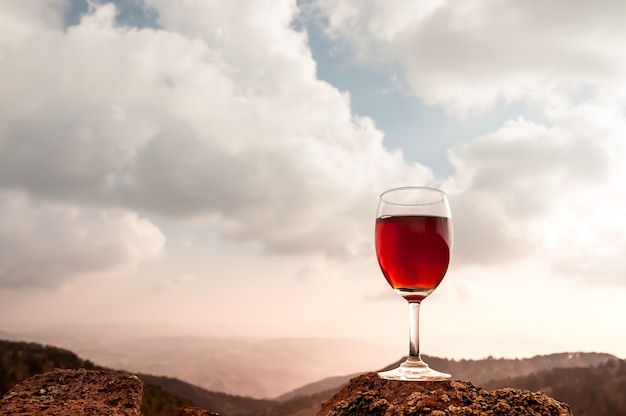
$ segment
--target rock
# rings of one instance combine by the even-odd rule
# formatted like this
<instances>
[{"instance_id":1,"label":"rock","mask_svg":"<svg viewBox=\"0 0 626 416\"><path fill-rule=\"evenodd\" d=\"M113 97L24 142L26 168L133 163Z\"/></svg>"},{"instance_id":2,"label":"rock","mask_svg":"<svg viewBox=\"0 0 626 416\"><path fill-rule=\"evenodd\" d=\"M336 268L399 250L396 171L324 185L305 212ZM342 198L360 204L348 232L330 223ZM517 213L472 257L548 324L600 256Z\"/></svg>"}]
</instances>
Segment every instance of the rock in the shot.
<instances>
[{"instance_id":1,"label":"rock","mask_svg":"<svg viewBox=\"0 0 626 416\"><path fill-rule=\"evenodd\" d=\"M368 373L352 379L348 385L323 404L318 416L345 416L349 415L394 416L415 416L419 415L444 416L496 415L539 416L572 416L569 406L539 392L535 393L523 390L509 388L490 391L484 390L467 382L456 381L411 382L380 379L376 373Z\"/></svg>"},{"instance_id":2,"label":"rock","mask_svg":"<svg viewBox=\"0 0 626 416\"><path fill-rule=\"evenodd\" d=\"M140 415L144 384L135 376L110 370L57 369L50 372L36 375L15 386L0 401L0 415L32 415L77 416L81 415L136 416Z\"/></svg>"}]
</instances>

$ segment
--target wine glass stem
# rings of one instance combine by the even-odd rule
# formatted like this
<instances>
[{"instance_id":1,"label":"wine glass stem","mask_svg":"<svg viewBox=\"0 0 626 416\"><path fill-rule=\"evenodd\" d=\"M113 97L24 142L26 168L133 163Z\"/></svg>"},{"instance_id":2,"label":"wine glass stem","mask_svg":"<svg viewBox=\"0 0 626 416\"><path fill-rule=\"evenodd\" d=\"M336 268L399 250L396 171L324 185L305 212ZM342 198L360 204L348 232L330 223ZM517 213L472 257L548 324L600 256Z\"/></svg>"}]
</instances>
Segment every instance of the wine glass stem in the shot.
<instances>
[{"instance_id":1,"label":"wine glass stem","mask_svg":"<svg viewBox=\"0 0 626 416\"><path fill-rule=\"evenodd\" d=\"M409 362L413 362L417 363L421 361L419 345L419 318L420 302L409 302L409 356L407 360Z\"/></svg>"}]
</instances>

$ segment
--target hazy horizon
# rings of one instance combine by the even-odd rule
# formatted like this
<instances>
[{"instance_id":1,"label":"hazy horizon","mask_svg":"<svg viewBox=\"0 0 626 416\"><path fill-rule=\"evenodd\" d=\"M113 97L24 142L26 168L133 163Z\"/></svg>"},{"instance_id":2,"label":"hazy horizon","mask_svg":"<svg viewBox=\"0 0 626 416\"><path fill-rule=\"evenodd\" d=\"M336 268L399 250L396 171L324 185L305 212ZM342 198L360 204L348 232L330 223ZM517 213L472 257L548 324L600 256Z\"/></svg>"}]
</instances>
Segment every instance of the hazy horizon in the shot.
<instances>
[{"instance_id":1,"label":"hazy horizon","mask_svg":"<svg viewBox=\"0 0 626 416\"><path fill-rule=\"evenodd\" d=\"M405 355L394 348L354 339L306 338L212 337L155 334L151 336L138 334L135 328L113 328L93 327L61 329L49 328L40 332L10 332L0 329L0 340L35 342L43 345L64 348L97 365L112 369L163 377L172 377L208 390L261 399L273 399L297 389L326 379L350 376L380 370L396 362ZM578 357L578 353L600 354L606 359L605 352L577 351L554 351L540 356L569 354L567 358ZM487 356L474 359L493 363L492 359L531 359L537 355L525 357L509 357ZM425 359L435 368L442 364L437 359L446 358L426 354ZM461 375L449 369L454 377L467 381L468 369L460 369ZM456 359L452 363L464 364L470 362Z\"/></svg>"},{"instance_id":2,"label":"hazy horizon","mask_svg":"<svg viewBox=\"0 0 626 416\"><path fill-rule=\"evenodd\" d=\"M113 341L139 339L144 340L175 339L222 340L230 341L239 339L248 340L278 341L283 340L304 340L355 341L386 348L388 352L387 358L394 361L408 354L408 337L400 346L393 342L378 339L366 339L357 337L317 336L280 336L262 335L248 336L241 334L203 334L197 331L188 331L160 326L156 324L144 327L114 323L95 323L87 324L67 323L51 325L41 325L19 326L6 323L0 326L0 340L5 333L10 340L32 342L45 342L59 340ZM540 355L583 352L590 353L604 353L613 355L620 359L626 359L626 355L620 351L584 350L567 349L561 350L552 350L546 349L541 351L510 355L502 354L481 354L479 350L474 354L451 356L443 355L421 350L421 354L455 360L478 360L490 357L495 358L516 359L529 358ZM50 345L67 348L72 344L62 345ZM354 355L359 355L357 350Z\"/></svg>"}]
</instances>

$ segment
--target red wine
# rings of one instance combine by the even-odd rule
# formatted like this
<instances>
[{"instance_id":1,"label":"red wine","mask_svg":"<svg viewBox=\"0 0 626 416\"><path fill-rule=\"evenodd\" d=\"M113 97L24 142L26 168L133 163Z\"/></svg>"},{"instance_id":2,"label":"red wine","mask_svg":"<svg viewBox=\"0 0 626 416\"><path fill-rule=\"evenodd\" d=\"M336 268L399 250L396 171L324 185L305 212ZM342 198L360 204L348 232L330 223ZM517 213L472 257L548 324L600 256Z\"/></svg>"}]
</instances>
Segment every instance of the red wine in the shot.
<instances>
[{"instance_id":1,"label":"red wine","mask_svg":"<svg viewBox=\"0 0 626 416\"><path fill-rule=\"evenodd\" d=\"M395 289L405 290L409 292L423 292L425 296L437 287L443 278L449 265L452 238L450 218L430 216L389 216L376 219L375 238L376 254L382 271L389 284Z\"/></svg>"}]
</instances>

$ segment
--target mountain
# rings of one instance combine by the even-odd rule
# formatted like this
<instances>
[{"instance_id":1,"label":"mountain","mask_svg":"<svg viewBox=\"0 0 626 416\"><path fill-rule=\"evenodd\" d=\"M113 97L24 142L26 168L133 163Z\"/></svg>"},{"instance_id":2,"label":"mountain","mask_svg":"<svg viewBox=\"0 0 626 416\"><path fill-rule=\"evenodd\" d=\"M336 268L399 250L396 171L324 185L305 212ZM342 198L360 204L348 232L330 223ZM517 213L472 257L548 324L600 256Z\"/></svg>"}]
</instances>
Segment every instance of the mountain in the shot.
<instances>
[{"instance_id":1,"label":"mountain","mask_svg":"<svg viewBox=\"0 0 626 416\"><path fill-rule=\"evenodd\" d=\"M511 387L543 392L555 399L569 403L576 416L626 416L626 361L617 359L609 354L593 353L560 353L521 359L495 359L491 357L481 360L450 360L433 357L423 357L434 368L452 373L455 379L468 380L487 389ZM175 378L136 373L145 383L142 412L145 416L170 416L180 407L193 405L217 412L224 416L315 416L321 407L321 404L332 397L352 376L330 377L300 387L273 400L262 400L210 391ZM13 385L36 373L58 368L82 368L95 369L104 368L65 349L27 342L0 340L0 396L5 394Z\"/></svg>"},{"instance_id":2,"label":"mountain","mask_svg":"<svg viewBox=\"0 0 626 416\"><path fill-rule=\"evenodd\" d=\"M0 340L0 397L7 393L14 385L23 381L33 375L53 370L54 368L69 369L81 368L90 369L102 369L103 367L98 366L88 360L81 359L73 352L53 346L46 346L35 343ZM142 415L150 416L172 415L176 409L192 404L190 401L174 395L162 389L157 385L145 382L145 387L142 406Z\"/></svg>"},{"instance_id":3,"label":"mountain","mask_svg":"<svg viewBox=\"0 0 626 416\"><path fill-rule=\"evenodd\" d=\"M12 386L35 374L51 371L55 368L69 369L76 368L95 369L98 367L90 361L81 359L75 354L69 351L59 348L51 346L43 346L39 344L23 342L15 342L0 340L0 396L4 395Z\"/></svg>"},{"instance_id":4,"label":"mountain","mask_svg":"<svg viewBox=\"0 0 626 416\"><path fill-rule=\"evenodd\" d=\"M286 401L297 397L310 395L329 390L337 390L348 383L352 378L361 374L360 372L345 376L338 376L325 378L316 382L305 385L275 398L278 401Z\"/></svg>"},{"instance_id":5,"label":"mountain","mask_svg":"<svg viewBox=\"0 0 626 416\"><path fill-rule=\"evenodd\" d=\"M526 372L536 368L553 367L533 372L524 376L485 381L481 386L487 390L510 387L534 391L541 391L557 400L568 403L576 416L626 416L626 361L612 358L607 361L608 354L584 353L560 353L515 360L489 358L484 360L463 360L459 362L431 357L426 359L434 368L452 371L455 379L465 379L455 374L454 370L461 374L466 374L473 370L478 370L478 379L484 379L487 374L493 373L498 374ZM273 407L263 416L315 416L323 403L331 398L338 389L330 389L307 396L294 397ZM303 390L310 391L312 386L303 386ZM497 364L501 364L501 370L497 371Z\"/></svg>"},{"instance_id":6,"label":"mountain","mask_svg":"<svg viewBox=\"0 0 626 416\"><path fill-rule=\"evenodd\" d=\"M199 387L174 378L142 374L135 374L144 382L160 386L164 390L186 399L195 404L195 406L212 411L218 411L221 415L236 416L243 416L258 415L262 414L275 405L276 401L270 400L256 399L209 391Z\"/></svg>"},{"instance_id":7,"label":"mountain","mask_svg":"<svg viewBox=\"0 0 626 416\"><path fill-rule=\"evenodd\" d=\"M609 354L575 352L577 353L561 353L545 355L538 355L530 358L514 359L496 358L490 357L479 360L451 360L437 357L423 356L423 358L432 368L452 374L454 379L468 381L476 385L492 388L498 388L506 386L524 388L534 391L542 389L514 385L514 378L542 371L551 370L558 371L562 368L570 368L575 369L591 367L613 362L617 357ZM315 416L323 403L329 399L355 375L350 376L333 377L303 386L278 398L285 401L271 408L266 416ZM600 398L605 395L604 389L597 386L589 386L588 392ZM396 367L407 358L406 357L381 369L386 370ZM601 416L625 416L626 412L621 413L609 413ZM490 385L493 380L507 378L498 385ZM558 400L569 402L566 398L554 396ZM550 395L549 391L543 390L546 394ZM575 410L574 414L579 415Z\"/></svg>"},{"instance_id":8,"label":"mountain","mask_svg":"<svg viewBox=\"0 0 626 416\"><path fill-rule=\"evenodd\" d=\"M614 355L604 353L586 352L568 352L543 355L537 355L530 358L498 358L488 357L484 359L476 360L463 359L459 360L453 360L423 355L423 360L436 370L452 374L453 378L471 382L476 385L480 386L492 380L525 376L536 372L558 368L583 367L593 366L617 359ZM396 368L406 357L382 369L384 370Z\"/></svg>"},{"instance_id":9,"label":"mountain","mask_svg":"<svg viewBox=\"0 0 626 416\"><path fill-rule=\"evenodd\" d=\"M312 395L303 395L289 399L285 397L284 401L256 399L210 391L175 378L138 373L134 373L145 383L142 410L143 416L171 416L178 409L185 406L196 406L219 413L224 416L258 416L315 415L321 406L321 403L334 394L336 388ZM73 352L58 347L29 342L0 340L0 397L10 390L14 385L23 381L30 376L57 368L70 369L74 368L101 369L106 368L83 359ZM324 383L312 383L318 387ZM295 389L302 392L307 390Z\"/></svg>"},{"instance_id":10,"label":"mountain","mask_svg":"<svg viewBox=\"0 0 626 416\"><path fill-rule=\"evenodd\" d=\"M175 378L211 391L261 399L274 398L307 384L340 374L351 374L370 371L385 365L397 356L393 348L351 339L291 338L274 339L244 338L162 337L141 337L130 333L90 333L86 331L79 336L71 333L4 334L7 339L26 340L65 348L102 366L116 369L121 368L135 373L154 374Z\"/></svg>"},{"instance_id":11,"label":"mountain","mask_svg":"<svg viewBox=\"0 0 626 416\"><path fill-rule=\"evenodd\" d=\"M338 389L334 388L308 395L297 396L284 401L277 401L275 405L262 414L256 416L316 416L322 406L322 404L334 396Z\"/></svg>"},{"instance_id":12,"label":"mountain","mask_svg":"<svg viewBox=\"0 0 626 416\"><path fill-rule=\"evenodd\" d=\"M478 360L453 360L423 355L423 360L435 369L452 374L454 379L469 381L476 385L482 385L493 380L517 377L555 368L582 367L593 366L617 359L614 355L603 353L592 353L576 352L574 353L560 353L534 356L530 358L514 359L490 357ZM346 376L329 377L313 383L308 384L278 397L277 400L284 401L298 396L311 395L328 390L337 390L347 384L349 380L360 373ZM407 358L405 357L379 370L383 371L396 367Z\"/></svg>"},{"instance_id":13,"label":"mountain","mask_svg":"<svg viewBox=\"0 0 626 416\"><path fill-rule=\"evenodd\" d=\"M491 381L485 384L485 388L496 389L504 386L543 392L558 400L568 403L576 416L626 416L626 360L615 359L594 366L565 368L556 368L539 372L524 376Z\"/></svg>"}]
</instances>

